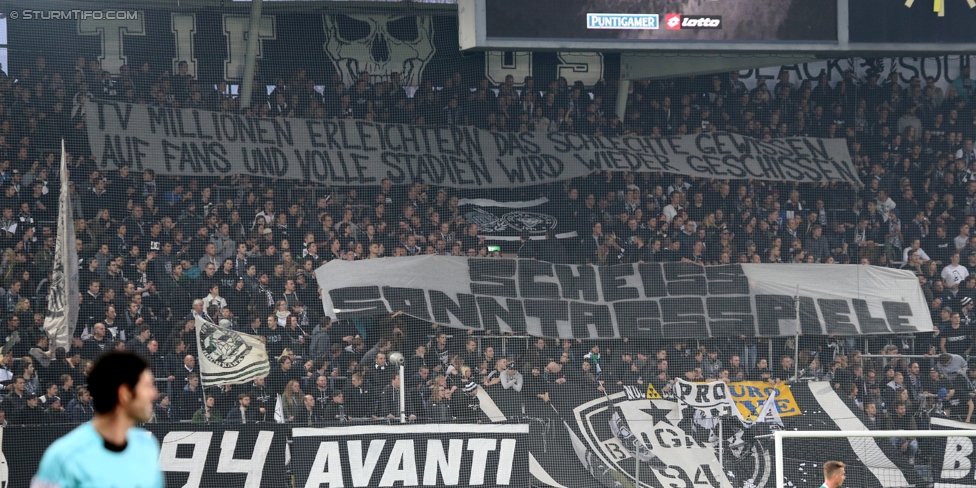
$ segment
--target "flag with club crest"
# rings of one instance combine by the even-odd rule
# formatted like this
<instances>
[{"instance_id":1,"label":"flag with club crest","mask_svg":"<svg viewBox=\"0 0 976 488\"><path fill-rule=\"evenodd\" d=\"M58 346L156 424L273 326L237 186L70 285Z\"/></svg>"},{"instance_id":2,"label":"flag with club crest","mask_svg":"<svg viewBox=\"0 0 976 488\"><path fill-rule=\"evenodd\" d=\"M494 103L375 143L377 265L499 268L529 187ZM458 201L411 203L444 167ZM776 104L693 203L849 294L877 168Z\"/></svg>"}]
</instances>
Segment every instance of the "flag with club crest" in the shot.
<instances>
[{"instance_id":1,"label":"flag with club crest","mask_svg":"<svg viewBox=\"0 0 976 488\"><path fill-rule=\"evenodd\" d=\"M237 332L229 328L219 326L197 315L195 327L197 338L201 383L204 387L246 383L269 375L270 369L269 359L265 346L257 336Z\"/></svg>"}]
</instances>

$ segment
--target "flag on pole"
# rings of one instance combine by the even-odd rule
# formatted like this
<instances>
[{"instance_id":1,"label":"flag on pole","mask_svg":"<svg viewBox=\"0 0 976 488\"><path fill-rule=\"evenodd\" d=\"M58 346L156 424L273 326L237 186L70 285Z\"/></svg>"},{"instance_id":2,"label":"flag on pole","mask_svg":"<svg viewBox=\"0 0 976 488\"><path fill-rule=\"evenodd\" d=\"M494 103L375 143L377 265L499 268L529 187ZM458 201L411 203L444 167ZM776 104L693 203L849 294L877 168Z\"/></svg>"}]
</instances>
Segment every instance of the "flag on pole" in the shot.
<instances>
[{"instance_id":1,"label":"flag on pole","mask_svg":"<svg viewBox=\"0 0 976 488\"><path fill-rule=\"evenodd\" d=\"M283 408L283 401L280 393L276 395L276 402L274 410L274 421L277 423L285 423L285 420Z\"/></svg>"},{"instance_id":2,"label":"flag on pole","mask_svg":"<svg viewBox=\"0 0 976 488\"><path fill-rule=\"evenodd\" d=\"M269 359L265 346L257 336L240 333L228 328L221 327L197 315L195 327L197 338L201 382L204 387L244 383L268 376L270 369Z\"/></svg>"},{"instance_id":3,"label":"flag on pole","mask_svg":"<svg viewBox=\"0 0 976 488\"><path fill-rule=\"evenodd\" d=\"M71 341L77 321L79 306L78 263L69 186L66 157L63 139L60 172L59 210L57 220L57 234L55 243L54 260L47 310L43 328L50 338L52 348L63 347L66 351L71 349Z\"/></svg>"}]
</instances>

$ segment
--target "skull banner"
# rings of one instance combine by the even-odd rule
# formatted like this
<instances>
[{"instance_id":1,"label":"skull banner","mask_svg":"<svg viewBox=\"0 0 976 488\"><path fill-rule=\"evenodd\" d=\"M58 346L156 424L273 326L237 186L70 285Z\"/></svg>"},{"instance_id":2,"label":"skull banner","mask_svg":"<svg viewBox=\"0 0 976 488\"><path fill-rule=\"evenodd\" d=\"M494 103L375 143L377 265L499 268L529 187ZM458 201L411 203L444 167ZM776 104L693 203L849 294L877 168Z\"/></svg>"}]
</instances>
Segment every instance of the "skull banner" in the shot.
<instances>
[{"instance_id":1,"label":"skull banner","mask_svg":"<svg viewBox=\"0 0 976 488\"><path fill-rule=\"evenodd\" d=\"M433 57L436 51L433 41L433 26L431 16L360 15L339 16L323 15L323 25L327 36L323 47L340 75L345 86L354 85L362 73L367 73L373 81L389 81L395 72L400 76L401 85L414 86L419 85L424 69Z\"/></svg>"}]
</instances>

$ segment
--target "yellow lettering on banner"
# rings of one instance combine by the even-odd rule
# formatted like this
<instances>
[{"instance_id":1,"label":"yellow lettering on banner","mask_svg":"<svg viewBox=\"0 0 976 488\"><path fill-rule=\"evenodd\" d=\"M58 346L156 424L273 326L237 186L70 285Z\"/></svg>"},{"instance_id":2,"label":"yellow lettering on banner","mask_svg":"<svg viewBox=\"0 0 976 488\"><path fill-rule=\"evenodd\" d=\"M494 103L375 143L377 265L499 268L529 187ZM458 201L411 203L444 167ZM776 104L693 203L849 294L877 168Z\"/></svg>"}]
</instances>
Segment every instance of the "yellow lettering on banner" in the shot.
<instances>
[{"instance_id":1,"label":"yellow lettering on banner","mask_svg":"<svg viewBox=\"0 0 976 488\"><path fill-rule=\"evenodd\" d=\"M663 398L660 394L654 387L652 384L648 383L646 393L646 399L661 399Z\"/></svg>"},{"instance_id":2,"label":"yellow lettering on banner","mask_svg":"<svg viewBox=\"0 0 976 488\"><path fill-rule=\"evenodd\" d=\"M780 384L775 386L765 382L753 381L728 383L728 389L737 407L744 418L753 420L761 410L764 403L771 395L776 403L777 410L781 417L794 416L802 414L788 385Z\"/></svg>"}]
</instances>

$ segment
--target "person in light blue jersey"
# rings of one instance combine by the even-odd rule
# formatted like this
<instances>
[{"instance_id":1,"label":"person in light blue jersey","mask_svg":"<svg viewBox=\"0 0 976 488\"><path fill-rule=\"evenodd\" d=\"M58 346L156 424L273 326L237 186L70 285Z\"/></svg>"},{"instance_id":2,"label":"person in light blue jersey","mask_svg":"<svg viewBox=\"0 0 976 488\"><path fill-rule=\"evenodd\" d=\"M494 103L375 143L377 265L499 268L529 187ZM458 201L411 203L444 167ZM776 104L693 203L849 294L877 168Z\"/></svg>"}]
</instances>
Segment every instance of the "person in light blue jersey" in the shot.
<instances>
[{"instance_id":1,"label":"person in light blue jersey","mask_svg":"<svg viewBox=\"0 0 976 488\"><path fill-rule=\"evenodd\" d=\"M144 359L132 353L112 351L98 358L89 376L89 389L93 398L95 414L92 420L81 425L51 445L42 457L39 469L31 483L32 488L163 488L165 482L159 464L159 444L150 432L134 426L149 419L153 411L153 404L157 396L153 375Z\"/></svg>"}]
</instances>

